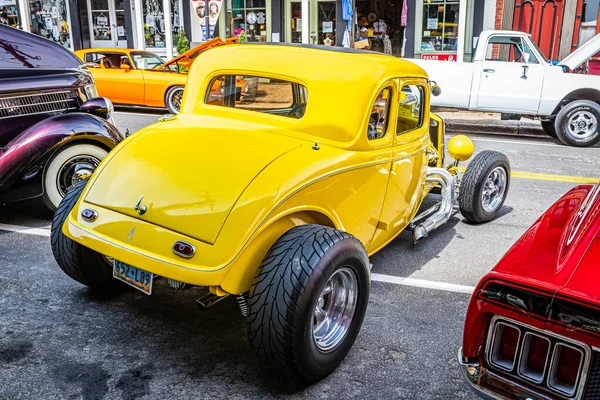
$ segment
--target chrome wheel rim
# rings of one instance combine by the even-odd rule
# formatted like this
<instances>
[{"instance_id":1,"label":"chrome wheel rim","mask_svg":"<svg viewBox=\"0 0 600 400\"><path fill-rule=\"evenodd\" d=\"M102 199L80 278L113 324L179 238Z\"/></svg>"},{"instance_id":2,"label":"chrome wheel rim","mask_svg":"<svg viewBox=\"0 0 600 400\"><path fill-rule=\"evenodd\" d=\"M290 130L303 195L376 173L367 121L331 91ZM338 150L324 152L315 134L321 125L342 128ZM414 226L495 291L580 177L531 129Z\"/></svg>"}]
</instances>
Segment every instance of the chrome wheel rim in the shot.
<instances>
[{"instance_id":1,"label":"chrome wheel rim","mask_svg":"<svg viewBox=\"0 0 600 400\"><path fill-rule=\"evenodd\" d=\"M355 273L348 267L343 267L335 272L329 279L322 289L315 306L313 313L312 324L313 336L316 346L322 351L330 351L336 348L345 338L350 328L355 313L358 294L358 282Z\"/></svg>"},{"instance_id":2,"label":"chrome wheel rim","mask_svg":"<svg viewBox=\"0 0 600 400\"><path fill-rule=\"evenodd\" d=\"M586 111L578 111L569 117L568 121L567 130L571 135L580 139L585 139L590 137L594 135L598 128L598 122L596 117L593 113Z\"/></svg>"},{"instance_id":3,"label":"chrome wheel rim","mask_svg":"<svg viewBox=\"0 0 600 400\"><path fill-rule=\"evenodd\" d=\"M179 89L179 90L174 91L171 96L171 103L172 107L177 113L180 111L181 103L183 96L183 89Z\"/></svg>"},{"instance_id":4,"label":"chrome wheel rim","mask_svg":"<svg viewBox=\"0 0 600 400\"><path fill-rule=\"evenodd\" d=\"M64 197L68 190L77 183L90 177L101 161L94 156L86 155L78 155L67 160L60 168L57 175L57 188L61 196Z\"/></svg>"},{"instance_id":5,"label":"chrome wheel rim","mask_svg":"<svg viewBox=\"0 0 600 400\"><path fill-rule=\"evenodd\" d=\"M506 188L507 176L506 170L500 166L493 169L488 175L485 181L482 194L482 206L484 211L490 213L496 211L503 199Z\"/></svg>"}]
</instances>

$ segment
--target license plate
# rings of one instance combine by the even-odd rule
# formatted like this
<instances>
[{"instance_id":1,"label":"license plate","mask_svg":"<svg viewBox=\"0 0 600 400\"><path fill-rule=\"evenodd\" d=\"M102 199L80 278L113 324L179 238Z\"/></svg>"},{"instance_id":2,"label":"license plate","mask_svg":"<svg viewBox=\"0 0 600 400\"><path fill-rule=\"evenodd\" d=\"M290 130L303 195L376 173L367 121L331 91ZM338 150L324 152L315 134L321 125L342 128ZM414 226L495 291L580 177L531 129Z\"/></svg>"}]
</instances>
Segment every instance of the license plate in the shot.
<instances>
[{"instance_id":1,"label":"license plate","mask_svg":"<svg viewBox=\"0 0 600 400\"><path fill-rule=\"evenodd\" d=\"M124 282L150 296L152 290L153 274L151 273L129 265L115 259L113 270L113 277Z\"/></svg>"}]
</instances>

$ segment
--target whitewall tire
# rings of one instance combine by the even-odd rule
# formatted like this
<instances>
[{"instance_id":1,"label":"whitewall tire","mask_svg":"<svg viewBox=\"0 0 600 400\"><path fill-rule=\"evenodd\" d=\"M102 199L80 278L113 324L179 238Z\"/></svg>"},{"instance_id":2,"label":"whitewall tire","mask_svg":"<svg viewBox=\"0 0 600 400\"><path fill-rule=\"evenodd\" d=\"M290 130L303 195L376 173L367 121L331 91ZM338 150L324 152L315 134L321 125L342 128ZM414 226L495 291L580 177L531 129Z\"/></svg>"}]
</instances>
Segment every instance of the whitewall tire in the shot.
<instances>
[{"instance_id":1,"label":"whitewall tire","mask_svg":"<svg viewBox=\"0 0 600 400\"><path fill-rule=\"evenodd\" d=\"M106 150L96 145L87 143L83 144L75 144L58 149L46 166L43 178L43 198L44 203L51 211L55 211L68 190L78 182L88 179L103 158L108 154Z\"/></svg>"}]
</instances>

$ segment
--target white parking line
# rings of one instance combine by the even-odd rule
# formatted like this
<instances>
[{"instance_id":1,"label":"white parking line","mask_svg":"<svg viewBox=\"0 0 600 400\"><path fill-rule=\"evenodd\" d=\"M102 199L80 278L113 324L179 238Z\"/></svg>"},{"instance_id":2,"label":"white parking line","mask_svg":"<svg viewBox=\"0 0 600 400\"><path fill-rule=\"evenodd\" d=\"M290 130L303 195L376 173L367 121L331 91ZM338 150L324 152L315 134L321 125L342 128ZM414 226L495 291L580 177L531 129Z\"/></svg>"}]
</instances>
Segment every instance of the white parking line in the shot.
<instances>
[{"instance_id":1,"label":"white parking line","mask_svg":"<svg viewBox=\"0 0 600 400\"><path fill-rule=\"evenodd\" d=\"M459 293L472 294L475 288L470 286L460 285L451 283L432 281L417 279L394 276L372 273L371 276L371 280L375 281L422 288L446 291Z\"/></svg>"},{"instance_id":2,"label":"white parking line","mask_svg":"<svg viewBox=\"0 0 600 400\"><path fill-rule=\"evenodd\" d=\"M50 229L35 228L13 225L0 223L0 230L2 230L19 233L26 234L50 237Z\"/></svg>"}]
</instances>

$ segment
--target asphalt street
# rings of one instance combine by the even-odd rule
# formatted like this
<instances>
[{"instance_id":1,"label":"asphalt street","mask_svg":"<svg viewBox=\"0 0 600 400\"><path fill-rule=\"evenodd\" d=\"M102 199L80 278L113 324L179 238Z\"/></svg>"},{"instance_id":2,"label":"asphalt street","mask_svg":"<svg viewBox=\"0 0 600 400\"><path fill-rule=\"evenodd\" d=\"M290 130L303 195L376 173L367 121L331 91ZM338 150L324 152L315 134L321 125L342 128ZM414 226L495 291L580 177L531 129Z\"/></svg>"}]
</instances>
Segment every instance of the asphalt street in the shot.
<instances>
[{"instance_id":1,"label":"asphalt street","mask_svg":"<svg viewBox=\"0 0 600 400\"><path fill-rule=\"evenodd\" d=\"M456 362L456 353L461 341L464 316L472 288L537 217L567 190L583 181L600 176L599 148L580 149L563 146L550 139L522 139L497 136L473 137L477 152L487 149L501 150L509 157L514 174L507 200L499 218L483 226L469 225L458 213L444 226L416 245L404 233L372 258L374 276L369 307L362 331L347 359L331 376L307 388L281 378L275 371L264 366L248 349L245 324L233 299L228 299L208 311L199 311L193 302L206 291L197 288L175 293L159 279L151 297L132 290L115 296L100 296L71 280L60 271L52 256L49 243L49 221L32 205L0 207L0 399L124 399L253 398L471 399L475 397L460 377ZM120 129L134 131L155 121L159 115L117 112L115 120Z\"/></svg>"}]
</instances>

